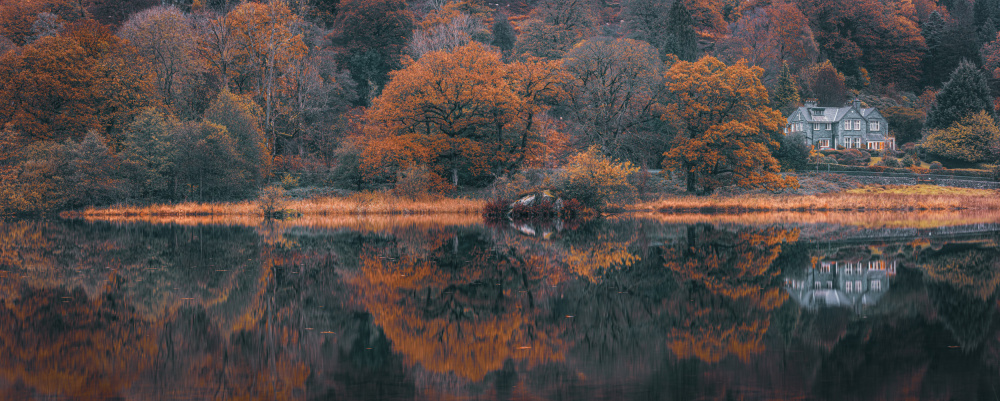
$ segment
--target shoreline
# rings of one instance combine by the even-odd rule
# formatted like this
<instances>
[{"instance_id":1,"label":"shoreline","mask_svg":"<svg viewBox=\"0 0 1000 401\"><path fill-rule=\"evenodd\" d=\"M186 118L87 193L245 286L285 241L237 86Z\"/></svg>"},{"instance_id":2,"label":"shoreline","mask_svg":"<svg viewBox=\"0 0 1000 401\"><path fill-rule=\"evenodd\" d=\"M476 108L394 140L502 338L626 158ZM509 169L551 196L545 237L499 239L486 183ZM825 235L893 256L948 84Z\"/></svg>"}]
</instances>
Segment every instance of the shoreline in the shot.
<instances>
[{"instance_id":1,"label":"shoreline","mask_svg":"<svg viewBox=\"0 0 1000 401\"><path fill-rule=\"evenodd\" d=\"M965 212L1000 212L1000 191L990 190L953 189L940 193L903 193L896 187L866 187L858 189L814 195L763 194L735 196L678 196L614 207L607 215L634 214L691 215L733 215L767 213L808 213ZM421 200L412 200L379 193L359 193L344 197L322 197L283 201L280 208L302 217L386 215L420 215L481 214L488 200L463 198L440 198ZM73 219L104 219L156 217L181 217L262 216L260 201L250 200L235 202L158 204L145 206L114 206L61 212L59 217Z\"/></svg>"}]
</instances>

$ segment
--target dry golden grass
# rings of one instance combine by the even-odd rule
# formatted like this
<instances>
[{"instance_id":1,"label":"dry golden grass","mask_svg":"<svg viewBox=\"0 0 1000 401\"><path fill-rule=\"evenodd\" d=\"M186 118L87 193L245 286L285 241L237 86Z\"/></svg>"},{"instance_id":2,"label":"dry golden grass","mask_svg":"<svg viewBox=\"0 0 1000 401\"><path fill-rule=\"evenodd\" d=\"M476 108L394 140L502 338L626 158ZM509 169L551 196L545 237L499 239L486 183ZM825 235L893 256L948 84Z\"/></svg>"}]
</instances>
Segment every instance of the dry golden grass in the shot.
<instances>
[{"instance_id":1,"label":"dry golden grass","mask_svg":"<svg viewBox=\"0 0 1000 401\"><path fill-rule=\"evenodd\" d=\"M918 229L1000 222L1000 214L990 211L917 211L911 212L889 211L874 211L862 213L854 212L826 212L776 211L772 212L724 213L717 214L689 213L635 212L619 216L614 218L623 218L649 220L665 224L696 224L700 223L717 224L759 225L782 224L832 224L870 228L914 228Z\"/></svg>"},{"instance_id":2,"label":"dry golden grass","mask_svg":"<svg viewBox=\"0 0 1000 401\"><path fill-rule=\"evenodd\" d=\"M803 212L846 211L862 212L879 211L946 211L957 210L1000 211L1000 192L993 190L979 190L926 186L913 186L887 187L875 186L853 191L813 195L752 195L737 197L701 197L689 196L669 198L632 205L625 209L633 211L657 211L669 213L733 213L756 212L791 211ZM930 189L921 187L931 187L940 189Z\"/></svg>"},{"instance_id":3,"label":"dry golden grass","mask_svg":"<svg viewBox=\"0 0 1000 401\"><path fill-rule=\"evenodd\" d=\"M479 214L486 201L469 199L449 199L445 198L422 200L412 200L381 193L366 193L354 194L348 197L325 197L286 201L282 206L286 209L308 216L362 215L381 214ZM189 202L185 203L144 206L115 206L103 208L88 208L80 212L63 213L63 217L96 219L144 217L247 216L252 217L261 217L261 210L257 201L243 201L241 202L207 203Z\"/></svg>"},{"instance_id":4,"label":"dry golden grass","mask_svg":"<svg viewBox=\"0 0 1000 401\"><path fill-rule=\"evenodd\" d=\"M462 227L477 225L482 223L482 219L478 214L460 213L444 213L442 214L379 214L357 215L342 214L322 216L310 215L288 220L273 220L267 223L261 216L247 215L207 215L197 216L191 215L181 216L177 215L171 216L134 215L128 216L81 216L82 220L92 222L97 221L121 224L142 223L167 225L196 226L214 225L223 226L264 227L280 231L291 228L300 228L334 230L343 229L361 232L392 232L399 229L416 228L436 228L457 226Z\"/></svg>"}]
</instances>

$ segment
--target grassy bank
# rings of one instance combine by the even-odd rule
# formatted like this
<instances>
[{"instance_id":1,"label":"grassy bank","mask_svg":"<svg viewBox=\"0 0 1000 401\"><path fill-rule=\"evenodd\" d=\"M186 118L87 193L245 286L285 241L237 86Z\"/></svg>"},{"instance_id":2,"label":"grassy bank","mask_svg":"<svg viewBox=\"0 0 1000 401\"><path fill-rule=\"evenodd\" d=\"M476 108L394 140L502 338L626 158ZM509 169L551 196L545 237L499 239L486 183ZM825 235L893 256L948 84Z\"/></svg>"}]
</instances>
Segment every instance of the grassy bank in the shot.
<instances>
[{"instance_id":1,"label":"grassy bank","mask_svg":"<svg viewBox=\"0 0 1000 401\"><path fill-rule=\"evenodd\" d=\"M479 214L485 202L484 200L443 198L422 200L414 200L398 197L383 193L369 193L365 192L345 197L321 197L298 200L287 200L280 203L279 208L307 217L313 216L361 215L416 214ZM81 211L65 212L61 216L69 218L87 218L100 219L105 218L166 217L227 216L261 216L262 210L259 201L243 201L237 202L203 203L192 202L143 206L115 206L100 208L88 208Z\"/></svg>"},{"instance_id":2,"label":"grassy bank","mask_svg":"<svg viewBox=\"0 0 1000 401\"><path fill-rule=\"evenodd\" d=\"M1000 212L1000 191L919 185L915 186L871 186L831 193L812 195L761 195L696 197L692 196L667 197L653 201L641 202L618 209L628 213L693 214L735 214L773 212L797 212L804 220L807 213L840 212L858 213L924 211L957 211ZM280 207L303 217L374 215L393 215L480 214L487 202L481 199L445 198L422 200L400 198L389 194L364 192L344 197L324 197L283 201ZM80 211L63 213L63 217L102 220L141 220L211 216L223 220L232 221L237 218L255 220L261 217L261 207L258 201L217 203L186 203L143 206L117 206L102 208L90 208Z\"/></svg>"},{"instance_id":3,"label":"grassy bank","mask_svg":"<svg viewBox=\"0 0 1000 401\"><path fill-rule=\"evenodd\" d=\"M685 196L638 203L624 208L629 211L675 213L734 213L791 211L800 212L860 212L883 211L941 211L958 210L981 211L1000 211L1000 191L922 185L912 186L872 186L838 192L813 195L774 195L712 196L705 197Z\"/></svg>"}]
</instances>

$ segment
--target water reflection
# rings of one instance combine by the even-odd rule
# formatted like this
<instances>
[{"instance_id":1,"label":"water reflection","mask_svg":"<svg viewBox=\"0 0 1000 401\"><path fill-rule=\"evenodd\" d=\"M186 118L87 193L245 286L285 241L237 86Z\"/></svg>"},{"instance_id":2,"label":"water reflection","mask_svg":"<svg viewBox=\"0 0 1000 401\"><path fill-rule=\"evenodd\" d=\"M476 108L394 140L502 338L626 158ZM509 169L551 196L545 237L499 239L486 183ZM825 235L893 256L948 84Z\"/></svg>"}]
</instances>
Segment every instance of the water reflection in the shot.
<instances>
[{"instance_id":1,"label":"water reflection","mask_svg":"<svg viewBox=\"0 0 1000 401\"><path fill-rule=\"evenodd\" d=\"M717 222L678 223L636 219L597 220L567 225L489 227L459 219L439 223L410 219L365 222L357 219L338 225L218 225L27 221L0 222L0 398L13 400L298 399L797 399L969 399L994 397L1000 381L1000 331L995 318L1000 272L1000 229L990 224L915 229L790 223L758 225Z\"/></svg>"}]
</instances>

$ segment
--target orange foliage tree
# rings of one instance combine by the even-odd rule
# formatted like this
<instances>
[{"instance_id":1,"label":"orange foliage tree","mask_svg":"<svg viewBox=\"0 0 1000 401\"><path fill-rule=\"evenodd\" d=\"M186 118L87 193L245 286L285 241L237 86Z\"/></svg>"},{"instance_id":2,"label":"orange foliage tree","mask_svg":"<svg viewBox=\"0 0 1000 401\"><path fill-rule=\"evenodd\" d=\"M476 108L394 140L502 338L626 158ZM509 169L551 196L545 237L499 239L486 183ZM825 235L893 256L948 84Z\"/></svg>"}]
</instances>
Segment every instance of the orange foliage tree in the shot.
<instances>
[{"instance_id":1,"label":"orange foliage tree","mask_svg":"<svg viewBox=\"0 0 1000 401\"><path fill-rule=\"evenodd\" d=\"M507 64L502 61L500 53L478 43L471 43L452 52L431 52L392 75L392 80L367 112L364 130L368 141L362 153L362 167L367 178L392 178L400 168L420 164L428 165L438 174L446 176L450 173L453 184L457 184L459 172L467 172L473 176L499 175L521 166L538 146L541 137L539 119L545 107L545 100L562 95L558 83L564 78L557 62L534 59Z\"/></svg>"},{"instance_id":2,"label":"orange foliage tree","mask_svg":"<svg viewBox=\"0 0 1000 401\"><path fill-rule=\"evenodd\" d=\"M785 178L779 175L780 165L768 149L779 146L773 137L780 132L784 120L780 113L768 106L768 94L759 78L763 71L757 67L749 67L742 61L730 66L710 56L695 62L678 62L666 72L668 100L665 116L677 130L673 148L665 153L664 167L685 173L688 191L705 193L722 186L735 184L741 187L775 190L798 186L794 177Z\"/></svg>"}]
</instances>

